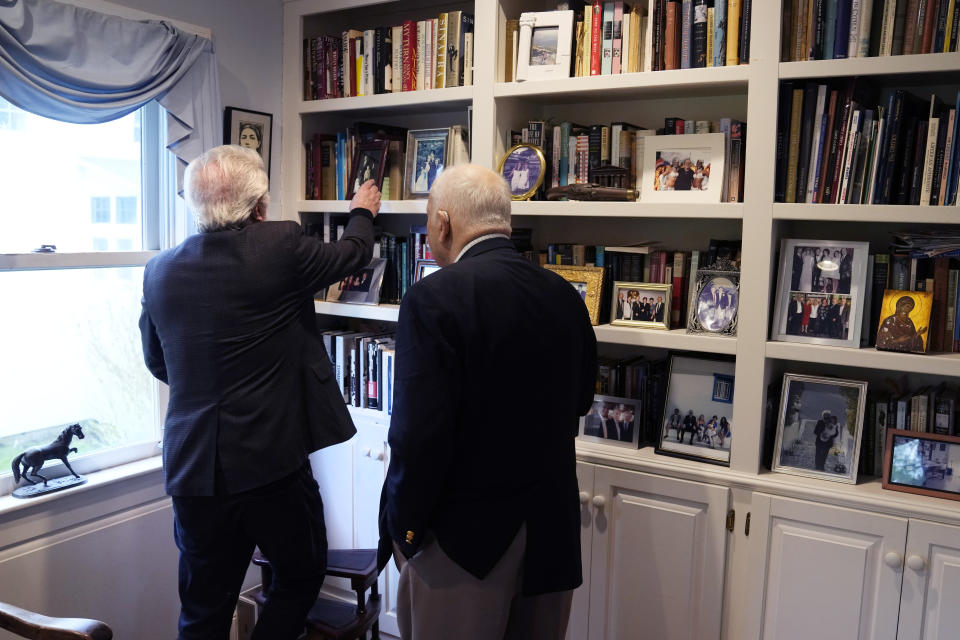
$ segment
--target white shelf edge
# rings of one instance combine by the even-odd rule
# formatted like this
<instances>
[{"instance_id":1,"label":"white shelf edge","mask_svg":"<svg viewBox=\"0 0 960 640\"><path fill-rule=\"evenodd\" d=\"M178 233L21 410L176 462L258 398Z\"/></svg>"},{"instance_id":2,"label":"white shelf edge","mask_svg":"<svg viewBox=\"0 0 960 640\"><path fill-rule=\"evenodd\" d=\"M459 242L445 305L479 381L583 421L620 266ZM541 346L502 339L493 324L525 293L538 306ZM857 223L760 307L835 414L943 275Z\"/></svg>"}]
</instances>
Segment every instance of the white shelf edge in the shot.
<instances>
[{"instance_id":1,"label":"white shelf edge","mask_svg":"<svg viewBox=\"0 0 960 640\"><path fill-rule=\"evenodd\" d=\"M875 369L881 369L901 372L960 377L960 353L952 354L912 354L881 351L871 348L854 349L834 346L799 343L768 341L765 348L767 358Z\"/></svg>"},{"instance_id":2,"label":"white shelf edge","mask_svg":"<svg viewBox=\"0 0 960 640\"><path fill-rule=\"evenodd\" d=\"M472 101L474 96L474 86L378 94L376 95L326 99L322 100L300 101L297 111L302 114L333 113L347 111L378 109L392 109L408 107L417 107L421 112L426 105L427 110L452 103Z\"/></svg>"},{"instance_id":3,"label":"white shelf edge","mask_svg":"<svg viewBox=\"0 0 960 640\"><path fill-rule=\"evenodd\" d=\"M737 341L735 337L726 337L687 333L685 329L676 329L667 331L607 325L594 326L597 341L608 343L668 349L673 349L732 355L736 354Z\"/></svg>"},{"instance_id":4,"label":"white shelf edge","mask_svg":"<svg viewBox=\"0 0 960 640\"><path fill-rule=\"evenodd\" d=\"M399 314L399 305L370 305L330 302L314 300L315 313L335 316L396 322Z\"/></svg>"},{"instance_id":5,"label":"white shelf edge","mask_svg":"<svg viewBox=\"0 0 960 640\"><path fill-rule=\"evenodd\" d=\"M346 200L299 200L296 205L298 212L317 213L323 212L338 213L350 213L350 201ZM426 199L419 200L382 200L379 214L426 214Z\"/></svg>"},{"instance_id":6,"label":"white shelf edge","mask_svg":"<svg viewBox=\"0 0 960 640\"><path fill-rule=\"evenodd\" d=\"M939 53L910 55L793 62L779 62L779 76L780 80L791 79L819 78L848 76L914 74L945 72L960 72L960 53Z\"/></svg>"},{"instance_id":7,"label":"white shelf edge","mask_svg":"<svg viewBox=\"0 0 960 640\"><path fill-rule=\"evenodd\" d=\"M950 206L882 205L824 204L809 204L773 203L773 218L785 220L883 222L919 224L960 224L960 207Z\"/></svg>"},{"instance_id":8,"label":"white shelf edge","mask_svg":"<svg viewBox=\"0 0 960 640\"><path fill-rule=\"evenodd\" d=\"M742 219L744 214L744 203L692 204L663 204L636 202L541 201L518 201L513 203L512 214L516 216L583 216L658 218L697 218Z\"/></svg>"}]
</instances>

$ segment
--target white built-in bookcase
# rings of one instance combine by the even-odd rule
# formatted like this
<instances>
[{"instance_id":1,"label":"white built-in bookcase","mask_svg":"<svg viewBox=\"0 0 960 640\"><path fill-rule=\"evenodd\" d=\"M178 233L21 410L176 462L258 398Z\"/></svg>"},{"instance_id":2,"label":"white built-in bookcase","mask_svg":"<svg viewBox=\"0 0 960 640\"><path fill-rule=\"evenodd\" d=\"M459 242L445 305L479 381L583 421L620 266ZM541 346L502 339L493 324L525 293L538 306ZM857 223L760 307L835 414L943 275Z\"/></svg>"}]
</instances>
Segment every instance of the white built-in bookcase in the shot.
<instances>
[{"instance_id":1,"label":"white built-in bookcase","mask_svg":"<svg viewBox=\"0 0 960 640\"><path fill-rule=\"evenodd\" d=\"M420 0L379 4L354 0L295 0L285 3L282 192L284 216L298 221L302 214L348 211L348 201L304 201L304 144L315 131L334 132L359 119L416 128L466 124L467 105L472 106L472 161L495 169L507 146L509 130L524 127L527 121L550 117L586 125L623 120L649 128L661 127L665 116L712 120L728 117L748 122L744 203L659 205L642 203L514 202L514 227L532 227L535 247L549 243L618 244L657 239L671 250L705 249L710 238L742 238L743 248L739 329L735 338L686 334L685 330L659 331L601 325L595 328L602 355L661 355L670 350L736 355L736 384L730 469L653 454L653 448L629 451L578 443L578 456L587 461L803 497L828 496L833 501L866 508L881 503L911 513L960 522L960 507L950 502L881 490L878 480L865 479L855 486L769 473L762 461L768 383L788 372L842 376L882 384L884 378L909 372L916 386L945 375L960 383L960 354L915 355L769 341L770 316L777 275L775 260L781 238L870 240L872 251L886 251L890 231L907 226L960 223L960 207L774 204L778 85L780 81L870 76L882 86L909 88L923 98L933 90L950 103L960 82L959 53L805 62L780 63L780 3L753 0L750 65L513 83L502 83L504 21L526 11L552 10L557 3L546 0L477 0L473 3ZM475 15L474 86L320 101L302 101L302 39L309 36L390 25L459 8ZM425 201L384 201L377 224L402 233L413 223L424 223ZM316 302L318 314L385 321L396 320L398 306L367 307Z\"/></svg>"}]
</instances>

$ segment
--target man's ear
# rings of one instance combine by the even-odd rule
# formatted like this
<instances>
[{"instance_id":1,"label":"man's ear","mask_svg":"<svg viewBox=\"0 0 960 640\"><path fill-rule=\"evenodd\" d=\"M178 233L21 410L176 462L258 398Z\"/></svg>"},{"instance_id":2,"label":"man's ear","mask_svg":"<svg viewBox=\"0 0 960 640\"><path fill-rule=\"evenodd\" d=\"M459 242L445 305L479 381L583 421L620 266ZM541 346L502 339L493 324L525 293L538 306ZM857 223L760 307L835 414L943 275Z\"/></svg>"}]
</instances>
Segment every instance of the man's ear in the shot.
<instances>
[{"instance_id":1,"label":"man's ear","mask_svg":"<svg viewBox=\"0 0 960 640\"><path fill-rule=\"evenodd\" d=\"M255 221L260 222L264 221L266 218L266 206L262 198L255 206L253 214Z\"/></svg>"}]
</instances>

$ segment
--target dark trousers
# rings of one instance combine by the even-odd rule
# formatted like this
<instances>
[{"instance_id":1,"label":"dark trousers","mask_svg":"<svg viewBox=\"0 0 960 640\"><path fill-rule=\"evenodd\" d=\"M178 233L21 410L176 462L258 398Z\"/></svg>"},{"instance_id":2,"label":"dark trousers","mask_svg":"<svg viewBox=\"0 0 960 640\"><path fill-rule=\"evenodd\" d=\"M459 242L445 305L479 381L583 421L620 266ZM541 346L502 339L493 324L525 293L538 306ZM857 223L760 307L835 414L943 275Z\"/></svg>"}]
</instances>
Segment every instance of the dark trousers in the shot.
<instances>
[{"instance_id":1,"label":"dark trousers","mask_svg":"<svg viewBox=\"0 0 960 640\"><path fill-rule=\"evenodd\" d=\"M181 602L178 637L182 640L227 640L235 606L256 545L270 561L274 579L252 637L257 640L276 640L295 639L302 633L306 616L316 599L325 575L327 546L322 503L317 483L312 476L308 463L300 470L274 483L238 494L195 497L173 497L175 540L180 551L179 570L179 591Z\"/></svg>"}]
</instances>

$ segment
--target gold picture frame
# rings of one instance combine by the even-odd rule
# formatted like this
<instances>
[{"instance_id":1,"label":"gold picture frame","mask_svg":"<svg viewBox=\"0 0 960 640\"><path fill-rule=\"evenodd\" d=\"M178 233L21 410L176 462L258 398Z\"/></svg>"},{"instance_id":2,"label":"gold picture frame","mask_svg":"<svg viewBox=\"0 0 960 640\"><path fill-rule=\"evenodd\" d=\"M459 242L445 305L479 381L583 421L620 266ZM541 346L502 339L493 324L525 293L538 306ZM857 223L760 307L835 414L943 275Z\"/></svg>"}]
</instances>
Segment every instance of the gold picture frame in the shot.
<instances>
[{"instance_id":1,"label":"gold picture frame","mask_svg":"<svg viewBox=\"0 0 960 640\"><path fill-rule=\"evenodd\" d=\"M498 166L498 172L507 182L510 187L511 199L515 201L528 200L533 196L544 182L547 165L545 155L540 147L526 143L521 143L513 146L505 153Z\"/></svg>"},{"instance_id":2,"label":"gold picture frame","mask_svg":"<svg viewBox=\"0 0 960 640\"><path fill-rule=\"evenodd\" d=\"M595 326L599 324L599 315L602 291L604 269L600 267L564 265L548 265L543 266L567 280L581 295L587 308L591 324Z\"/></svg>"},{"instance_id":3,"label":"gold picture frame","mask_svg":"<svg viewBox=\"0 0 960 640\"><path fill-rule=\"evenodd\" d=\"M611 324L614 325L663 330L670 330L672 291L672 284L614 281L611 305ZM652 302L645 302L648 297ZM637 315L641 319L634 319Z\"/></svg>"}]
</instances>

